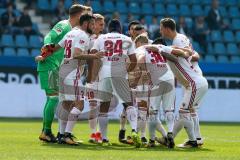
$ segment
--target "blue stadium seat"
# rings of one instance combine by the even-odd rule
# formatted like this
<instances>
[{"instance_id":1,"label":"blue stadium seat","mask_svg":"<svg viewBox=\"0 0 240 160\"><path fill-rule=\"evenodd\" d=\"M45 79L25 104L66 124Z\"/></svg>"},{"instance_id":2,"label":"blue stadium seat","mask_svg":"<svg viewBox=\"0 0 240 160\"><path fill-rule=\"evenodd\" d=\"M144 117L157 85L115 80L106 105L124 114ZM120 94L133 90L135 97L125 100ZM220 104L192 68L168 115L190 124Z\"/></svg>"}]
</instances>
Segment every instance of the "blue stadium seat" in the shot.
<instances>
[{"instance_id":1,"label":"blue stadium seat","mask_svg":"<svg viewBox=\"0 0 240 160\"><path fill-rule=\"evenodd\" d=\"M139 3L133 2L132 1L129 5L129 12L133 13L134 14L140 14L140 10Z\"/></svg>"},{"instance_id":2,"label":"blue stadium seat","mask_svg":"<svg viewBox=\"0 0 240 160\"><path fill-rule=\"evenodd\" d=\"M14 14L15 12L16 17L20 17L21 16L21 12L17 9L14 9Z\"/></svg>"},{"instance_id":3,"label":"blue stadium seat","mask_svg":"<svg viewBox=\"0 0 240 160\"><path fill-rule=\"evenodd\" d=\"M126 18L127 20L127 15L125 14L120 14L120 20L121 22L125 22Z\"/></svg>"},{"instance_id":4,"label":"blue stadium seat","mask_svg":"<svg viewBox=\"0 0 240 160\"><path fill-rule=\"evenodd\" d=\"M56 9L58 2L58 0L51 0L50 5L51 3L51 8L52 10Z\"/></svg>"},{"instance_id":5,"label":"blue stadium seat","mask_svg":"<svg viewBox=\"0 0 240 160\"><path fill-rule=\"evenodd\" d=\"M235 0L225 0L224 3L224 5L230 6L234 6L238 5L239 1Z\"/></svg>"},{"instance_id":6,"label":"blue stadium seat","mask_svg":"<svg viewBox=\"0 0 240 160\"><path fill-rule=\"evenodd\" d=\"M232 22L232 28L235 30L240 30L240 19L233 19Z\"/></svg>"},{"instance_id":7,"label":"blue stadium seat","mask_svg":"<svg viewBox=\"0 0 240 160\"><path fill-rule=\"evenodd\" d=\"M50 4L49 4L48 0L38 0L37 3L37 7L41 10L50 10L51 8Z\"/></svg>"},{"instance_id":8,"label":"blue stadium seat","mask_svg":"<svg viewBox=\"0 0 240 160\"><path fill-rule=\"evenodd\" d=\"M32 49L31 52L31 56L34 57L39 55L40 53L40 49Z\"/></svg>"},{"instance_id":9,"label":"blue stadium seat","mask_svg":"<svg viewBox=\"0 0 240 160\"><path fill-rule=\"evenodd\" d=\"M169 4L168 3L167 7L166 11L167 9L167 14L170 16L174 16L178 15L178 10L176 5L174 4Z\"/></svg>"},{"instance_id":10,"label":"blue stadium seat","mask_svg":"<svg viewBox=\"0 0 240 160\"><path fill-rule=\"evenodd\" d=\"M160 4L162 3L158 3L154 5L154 13L158 15L165 15L166 13L166 11L164 5Z\"/></svg>"},{"instance_id":11,"label":"blue stadium seat","mask_svg":"<svg viewBox=\"0 0 240 160\"><path fill-rule=\"evenodd\" d=\"M92 4L92 8L94 12L102 12L103 10L102 6L99 1L95 1L91 2Z\"/></svg>"},{"instance_id":12,"label":"blue stadium seat","mask_svg":"<svg viewBox=\"0 0 240 160\"><path fill-rule=\"evenodd\" d=\"M147 25L151 24L152 22L152 16L145 16L145 21Z\"/></svg>"},{"instance_id":13,"label":"blue stadium seat","mask_svg":"<svg viewBox=\"0 0 240 160\"><path fill-rule=\"evenodd\" d=\"M28 49L24 48L19 48L17 51L17 56L26 57L30 56Z\"/></svg>"},{"instance_id":14,"label":"blue stadium seat","mask_svg":"<svg viewBox=\"0 0 240 160\"><path fill-rule=\"evenodd\" d=\"M13 36L8 34L3 34L1 40L2 47L3 46L10 47L14 47L15 46L13 38Z\"/></svg>"},{"instance_id":15,"label":"blue stadium seat","mask_svg":"<svg viewBox=\"0 0 240 160\"><path fill-rule=\"evenodd\" d=\"M193 49L200 53L202 52L202 50L199 44L199 43L194 41L193 43L192 41Z\"/></svg>"},{"instance_id":16,"label":"blue stadium seat","mask_svg":"<svg viewBox=\"0 0 240 160\"><path fill-rule=\"evenodd\" d=\"M15 41L16 47L28 47L28 43L27 38L25 35L17 35Z\"/></svg>"},{"instance_id":17,"label":"blue stadium seat","mask_svg":"<svg viewBox=\"0 0 240 160\"><path fill-rule=\"evenodd\" d=\"M16 52L14 48L6 47L3 49L3 55L6 56L16 56Z\"/></svg>"},{"instance_id":18,"label":"blue stadium seat","mask_svg":"<svg viewBox=\"0 0 240 160\"><path fill-rule=\"evenodd\" d=\"M142 3L141 12L143 14L152 14L152 8L153 8L151 4L152 3L147 2L149 3Z\"/></svg>"},{"instance_id":19,"label":"blue stadium seat","mask_svg":"<svg viewBox=\"0 0 240 160\"><path fill-rule=\"evenodd\" d=\"M189 2L189 0L178 0L180 1L176 1L176 3L181 5L182 4L188 4Z\"/></svg>"},{"instance_id":20,"label":"blue stadium seat","mask_svg":"<svg viewBox=\"0 0 240 160\"><path fill-rule=\"evenodd\" d=\"M193 22L192 18L188 17L185 17L185 21L187 25L188 28L192 28L193 26Z\"/></svg>"},{"instance_id":21,"label":"blue stadium seat","mask_svg":"<svg viewBox=\"0 0 240 160\"><path fill-rule=\"evenodd\" d=\"M238 56L231 56L231 63L240 63L240 57Z\"/></svg>"},{"instance_id":22,"label":"blue stadium seat","mask_svg":"<svg viewBox=\"0 0 240 160\"><path fill-rule=\"evenodd\" d=\"M64 5L65 9L69 9L73 3L73 1L71 0L64 0Z\"/></svg>"},{"instance_id":23,"label":"blue stadium seat","mask_svg":"<svg viewBox=\"0 0 240 160\"><path fill-rule=\"evenodd\" d=\"M229 14L230 18L236 18L240 17L240 15L239 8L237 7L230 7L229 10Z\"/></svg>"},{"instance_id":24,"label":"blue stadium seat","mask_svg":"<svg viewBox=\"0 0 240 160\"><path fill-rule=\"evenodd\" d=\"M210 6L212 1L213 0L202 0L199 2L203 5L207 5Z\"/></svg>"},{"instance_id":25,"label":"blue stadium seat","mask_svg":"<svg viewBox=\"0 0 240 160\"><path fill-rule=\"evenodd\" d=\"M220 31L218 30L214 30L210 32L210 40L214 42L217 42L222 41L222 36Z\"/></svg>"},{"instance_id":26,"label":"blue stadium seat","mask_svg":"<svg viewBox=\"0 0 240 160\"><path fill-rule=\"evenodd\" d=\"M214 53L213 48L211 44L212 43L208 43L207 50L207 54L213 54Z\"/></svg>"},{"instance_id":27,"label":"blue stadium seat","mask_svg":"<svg viewBox=\"0 0 240 160\"><path fill-rule=\"evenodd\" d=\"M194 5L195 4L200 4L199 0L189 0L188 4Z\"/></svg>"},{"instance_id":28,"label":"blue stadium seat","mask_svg":"<svg viewBox=\"0 0 240 160\"><path fill-rule=\"evenodd\" d=\"M204 15L207 16L209 11L210 11L210 9L211 7L207 5L208 6L204 6Z\"/></svg>"},{"instance_id":29,"label":"blue stadium seat","mask_svg":"<svg viewBox=\"0 0 240 160\"><path fill-rule=\"evenodd\" d=\"M219 56L218 57L218 62L221 63L229 63L229 60L227 56L221 55Z\"/></svg>"},{"instance_id":30,"label":"blue stadium seat","mask_svg":"<svg viewBox=\"0 0 240 160\"><path fill-rule=\"evenodd\" d=\"M223 43L217 42L219 43L215 43L214 48L214 53L217 54L221 55L222 54L226 54L226 48Z\"/></svg>"},{"instance_id":31,"label":"blue stadium seat","mask_svg":"<svg viewBox=\"0 0 240 160\"><path fill-rule=\"evenodd\" d=\"M104 11L107 12L115 12L116 10L116 9L112 1L107 1L105 0L103 6Z\"/></svg>"},{"instance_id":32,"label":"blue stadium seat","mask_svg":"<svg viewBox=\"0 0 240 160\"><path fill-rule=\"evenodd\" d=\"M191 14L191 12L189 6L185 4L181 4L179 7L179 13L183 16L190 16Z\"/></svg>"},{"instance_id":33,"label":"blue stadium seat","mask_svg":"<svg viewBox=\"0 0 240 160\"><path fill-rule=\"evenodd\" d=\"M204 60L206 61L204 62L212 63L216 63L216 59L215 56L211 55L206 55Z\"/></svg>"},{"instance_id":34,"label":"blue stadium seat","mask_svg":"<svg viewBox=\"0 0 240 160\"><path fill-rule=\"evenodd\" d=\"M240 43L240 31L237 31L235 35L236 42Z\"/></svg>"},{"instance_id":35,"label":"blue stadium seat","mask_svg":"<svg viewBox=\"0 0 240 160\"><path fill-rule=\"evenodd\" d=\"M120 13L127 13L128 12L128 8L125 2L126 1L117 1L116 6L117 11Z\"/></svg>"},{"instance_id":36,"label":"blue stadium seat","mask_svg":"<svg viewBox=\"0 0 240 160\"><path fill-rule=\"evenodd\" d=\"M192 6L192 13L191 11L192 16L200 16L204 15L204 12L201 6L202 5L198 5L196 4Z\"/></svg>"},{"instance_id":37,"label":"blue stadium seat","mask_svg":"<svg viewBox=\"0 0 240 160\"><path fill-rule=\"evenodd\" d=\"M32 27L35 32L36 30L36 33L40 33L39 32L38 24L36 23L32 23Z\"/></svg>"},{"instance_id":38,"label":"blue stadium seat","mask_svg":"<svg viewBox=\"0 0 240 160\"><path fill-rule=\"evenodd\" d=\"M42 47L42 43L39 36L31 35L29 39L29 43L30 47L35 48L41 48Z\"/></svg>"},{"instance_id":39,"label":"blue stadium seat","mask_svg":"<svg viewBox=\"0 0 240 160\"><path fill-rule=\"evenodd\" d=\"M226 17L228 17L228 13L226 9L226 7L222 6L219 7L219 8L221 16L225 18Z\"/></svg>"},{"instance_id":40,"label":"blue stadium seat","mask_svg":"<svg viewBox=\"0 0 240 160\"><path fill-rule=\"evenodd\" d=\"M236 55L240 53L240 52L236 44L237 43L228 43L227 46L227 53L232 55Z\"/></svg>"},{"instance_id":41,"label":"blue stadium seat","mask_svg":"<svg viewBox=\"0 0 240 160\"><path fill-rule=\"evenodd\" d=\"M223 40L226 42L234 42L235 40L235 38L233 32L230 30L226 30L225 32L224 30L223 36Z\"/></svg>"},{"instance_id":42,"label":"blue stadium seat","mask_svg":"<svg viewBox=\"0 0 240 160\"><path fill-rule=\"evenodd\" d=\"M4 8L0 8L0 16L7 10Z\"/></svg>"}]
</instances>

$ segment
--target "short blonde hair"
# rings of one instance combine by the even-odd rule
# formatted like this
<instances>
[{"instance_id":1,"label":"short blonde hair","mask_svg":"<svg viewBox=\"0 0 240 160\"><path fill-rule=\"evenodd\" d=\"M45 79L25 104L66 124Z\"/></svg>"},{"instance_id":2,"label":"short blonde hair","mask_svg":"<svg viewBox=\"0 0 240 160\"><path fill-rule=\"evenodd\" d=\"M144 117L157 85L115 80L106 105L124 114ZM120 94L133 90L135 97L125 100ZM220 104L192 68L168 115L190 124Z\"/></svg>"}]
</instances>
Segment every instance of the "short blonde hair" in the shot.
<instances>
[{"instance_id":1,"label":"short blonde hair","mask_svg":"<svg viewBox=\"0 0 240 160\"><path fill-rule=\"evenodd\" d=\"M135 38L134 42L137 43L137 42L144 43L148 43L149 39L148 41L148 36L144 33L139 35Z\"/></svg>"},{"instance_id":2,"label":"short blonde hair","mask_svg":"<svg viewBox=\"0 0 240 160\"><path fill-rule=\"evenodd\" d=\"M95 20L104 20L104 16L100 14L93 14L93 15L95 18Z\"/></svg>"}]
</instances>

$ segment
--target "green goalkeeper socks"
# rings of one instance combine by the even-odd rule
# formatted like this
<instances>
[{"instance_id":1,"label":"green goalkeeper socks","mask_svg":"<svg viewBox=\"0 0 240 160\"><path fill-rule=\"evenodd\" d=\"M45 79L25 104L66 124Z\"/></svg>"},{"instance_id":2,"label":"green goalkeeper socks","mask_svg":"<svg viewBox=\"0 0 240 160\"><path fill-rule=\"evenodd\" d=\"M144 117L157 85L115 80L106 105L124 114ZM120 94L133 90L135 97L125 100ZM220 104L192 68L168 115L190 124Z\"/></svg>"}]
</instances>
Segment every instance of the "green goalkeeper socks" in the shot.
<instances>
[{"instance_id":1,"label":"green goalkeeper socks","mask_svg":"<svg viewBox=\"0 0 240 160\"><path fill-rule=\"evenodd\" d=\"M43 117L44 115L43 120L43 125L44 125L43 127L45 132L47 133L51 132L51 127L54 116L55 110L57 106L58 102L58 97L56 96L49 96L47 99L47 100L44 110Z\"/></svg>"}]
</instances>

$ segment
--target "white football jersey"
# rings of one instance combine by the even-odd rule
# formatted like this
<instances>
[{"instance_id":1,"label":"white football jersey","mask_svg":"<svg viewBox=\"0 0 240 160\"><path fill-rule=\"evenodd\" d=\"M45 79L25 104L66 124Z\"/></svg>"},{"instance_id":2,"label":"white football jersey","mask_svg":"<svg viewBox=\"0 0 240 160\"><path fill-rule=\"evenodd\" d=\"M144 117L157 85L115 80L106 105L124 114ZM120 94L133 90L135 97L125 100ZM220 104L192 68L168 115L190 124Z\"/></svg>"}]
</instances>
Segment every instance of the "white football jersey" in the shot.
<instances>
[{"instance_id":1,"label":"white football jersey","mask_svg":"<svg viewBox=\"0 0 240 160\"><path fill-rule=\"evenodd\" d=\"M60 67L60 76L65 77L70 80L71 83L73 79L74 80L79 79L82 74L84 71L84 65L86 64L86 60L83 60L73 59L74 49L77 48L81 49L83 51L87 52L89 48L89 44L90 40L89 35L84 31L77 27L76 27L71 30L71 31L67 33L59 43L60 46L64 48L64 59Z\"/></svg>"},{"instance_id":2,"label":"white football jersey","mask_svg":"<svg viewBox=\"0 0 240 160\"><path fill-rule=\"evenodd\" d=\"M137 57L142 56L144 56L145 61L147 69L149 72L151 77L151 81L155 83L159 82L159 80L162 81L166 81L172 79L174 79L174 76L170 68L167 63L167 60L158 52L153 52L149 50L146 49L147 46L151 46L149 45L145 46L138 47L135 51L135 52L137 55ZM165 52L171 54L172 50L172 47L161 45L158 46L160 52Z\"/></svg>"},{"instance_id":3,"label":"white football jersey","mask_svg":"<svg viewBox=\"0 0 240 160\"><path fill-rule=\"evenodd\" d=\"M71 31L67 33L59 43L59 44L63 49L64 47L64 59L67 60L73 59L73 56L74 48L78 48L82 50L83 51L88 51L89 47L90 41L89 35L84 31L77 27L76 27L71 30Z\"/></svg>"},{"instance_id":4,"label":"white football jersey","mask_svg":"<svg viewBox=\"0 0 240 160\"><path fill-rule=\"evenodd\" d=\"M177 57L178 61L179 62L173 63L175 64L170 66L174 73L174 71L177 71L179 73L175 74L175 75L180 82L182 82L181 79L185 79L186 80L191 84L192 84L192 82L200 86L203 78L200 74L198 74L191 62L189 58ZM184 35L178 33L174 39L173 40L173 44L171 45L176 46L182 48L188 47L192 48L192 46L189 39ZM173 68L171 67L174 66Z\"/></svg>"},{"instance_id":5,"label":"white football jersey","mask_svg":"<svg viewBox=\"0 0 240 160\"><path fill-rule=\"evenodd\" d=\"M198 74L203 75L201 68L200 69L199 65L197 61L191 61L192 64L195 70ZM198 56L198 54L194 49L194 54L197 54Z\"/></svg>"},{"instance_id":6,"label":"white football jersey","mask_svg":"<svg viewBox=\"0 0 240 160\"><path fill-rule=\"evenodd\" d=\"M98 37L96 41L94 43L92 50L96 50L98 51L105 52L105 54L103 58L101 58L101 60L103 64L101 69L99 73L99 79L103 79L107 77L123 77L125 78L127 73L126 66L126 60L128 57L128 55L134 54L134 49L133 44L131 38L128 37L122 34L113 32L115 33L110 33L104 34Z\"/></svg>"},{"instance_id":7,"label":"white football jersey","mask_svg":"<svg viewBox=\"0 0 240 160\"><path fill-rule=\"evenodd\" d=\"M91 50L93 47L95 40L96 42L97 36L98 35L94 34L90 36L89 50Z\"/></svg>"}]
</instances>

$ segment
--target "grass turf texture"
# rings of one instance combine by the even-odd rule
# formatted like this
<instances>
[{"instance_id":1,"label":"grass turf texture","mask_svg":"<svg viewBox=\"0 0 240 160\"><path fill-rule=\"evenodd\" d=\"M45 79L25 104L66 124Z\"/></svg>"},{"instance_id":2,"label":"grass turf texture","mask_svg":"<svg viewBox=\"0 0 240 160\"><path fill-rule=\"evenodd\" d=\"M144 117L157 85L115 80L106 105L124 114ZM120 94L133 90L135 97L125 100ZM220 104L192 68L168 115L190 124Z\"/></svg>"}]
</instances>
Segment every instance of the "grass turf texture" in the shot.
<instances>
[{"instance_id":1,"label":"grass turf texture","mask_svg":"<svg viewBox=\"0 0 240 160\"><path fill-rule=\"evenodd\" d=\"M38 138L42 127L41 120L23 119L0 119L0 160L41 160L39 159L47 160L75 159L88 160L121 160L125 159L130 160L153 160L157 159L172 160L191 160L189 159L198 160L231 160L240 159L240 123L202 123L200 128L205 139L205 145L200 149L182 149L176 148L171 150L163 147L149 148L135 148L131 146L118 143L119 122L110 122L109 127L109 134L110 142L114 145L105 147L95 144L91 144L87 142L89 137L89 129L87 121L80 121L76 126L74 133L79 139L84 140L84 143L79 146L74 146L44 143L39 141ZM186 137L185 131L182 130L176 139L177 144L182 143ZM57 131L57 123L54 121L53 130Z\"/></svg>"}]
</instances>

